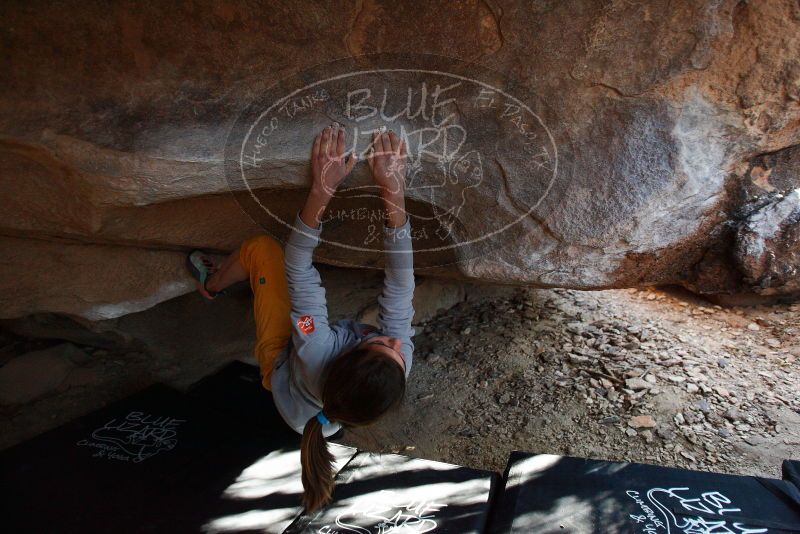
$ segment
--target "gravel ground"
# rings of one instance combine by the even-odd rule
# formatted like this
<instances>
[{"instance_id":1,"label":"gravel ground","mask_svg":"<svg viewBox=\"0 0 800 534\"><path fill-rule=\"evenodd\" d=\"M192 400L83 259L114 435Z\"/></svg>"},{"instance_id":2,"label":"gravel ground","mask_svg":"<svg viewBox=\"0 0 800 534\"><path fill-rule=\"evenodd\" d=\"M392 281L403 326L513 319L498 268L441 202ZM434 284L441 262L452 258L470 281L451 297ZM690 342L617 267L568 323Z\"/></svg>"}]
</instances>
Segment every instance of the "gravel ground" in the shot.
<instances>
[{"instance_id":1,"label":"gravel ground","mask_svg":"<svg viewBox=\"0 0 800 534\"><path fill-rule=\"evenodd\" d=\"M351 431L344 437L348 444L501 471L512 449L648 463L730 473L779 476L782 459L800 457L800 381L796 376L800 354L800 305L782 305L724 309L682 292L623 290L588 292L561 290L524 290L509 298L474 306L460 305L417 328L415 364L404 405L394 416L372 427Z\"/></svg>"},{"instance_id":2,"label":"gravel ground","mask_svg":"<svg viewBox=\"0 0 800 534\"><path fill-rule=\"evenodd\" d=\"M523 290L480 303L462 303L417 328L415 362L404 405L378 425L346 432L344 442L367 449L396 452L502 472L510 451L517 450L641 462L723 472L777 476L783 458L800 458L800 381L796 377L800 356L800 305L783 305L723 309L684 292L621 290L594 292L559 290ZM58 363L68 356L66 379L51 376L54 389L34 402L0 406L1 449L131 393L159 380L181 389L222 365L226 359L249 358L252 350L251 318L243 317L251 307L249 293L212 306L190 295L143 312L138 328L147 329L158 323L164 331L154 338L158 353L116 351L89 346L52 355ZM0 365L28 351L44 349L58 342L29 340L4 333L0 345ZM57 365L34 373L54 373Z\"/></svg>"}]
</instances>

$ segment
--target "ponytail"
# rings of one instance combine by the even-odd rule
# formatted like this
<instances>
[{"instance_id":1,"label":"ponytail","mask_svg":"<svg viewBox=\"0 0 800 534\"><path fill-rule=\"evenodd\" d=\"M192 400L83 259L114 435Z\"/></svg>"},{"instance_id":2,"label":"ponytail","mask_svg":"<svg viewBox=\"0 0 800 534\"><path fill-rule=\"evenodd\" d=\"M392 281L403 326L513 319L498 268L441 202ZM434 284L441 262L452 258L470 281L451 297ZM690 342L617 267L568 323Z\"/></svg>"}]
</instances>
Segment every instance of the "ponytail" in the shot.
<instances>
[{"instance_id":1,"label":"ponytail","mask_svg":"<svg viewBox=\"0 0 800 534\"><path fill-rule=\"evenodd\" d=\"M303 505L308 512L312 512L329 502L333 489L333 464L334 458L328 448L327 442L323 436L321 424L315 416L308 420L304 428L301 445L302 483L304 488Z\"/></svg>"},{"instance_id":2,"label":"ponytail","mask_svg":"<svg viewBox=\"0 0 800 534\"><path fill-rule=\"evenodd\" d=\"M367 349L359 348L338 357L328 365L322 396L325 416L346 427L355 427L367 425L375 421L402 400L405 390L405 377L403 368L384 354ZM301 445L302 481L304 489L303 504L308 512L312 512L329 502L333 493L334 479L334 458L323 435L321 421L315 416L309 419L304 428Z\"/></svg>"}]
</instances>

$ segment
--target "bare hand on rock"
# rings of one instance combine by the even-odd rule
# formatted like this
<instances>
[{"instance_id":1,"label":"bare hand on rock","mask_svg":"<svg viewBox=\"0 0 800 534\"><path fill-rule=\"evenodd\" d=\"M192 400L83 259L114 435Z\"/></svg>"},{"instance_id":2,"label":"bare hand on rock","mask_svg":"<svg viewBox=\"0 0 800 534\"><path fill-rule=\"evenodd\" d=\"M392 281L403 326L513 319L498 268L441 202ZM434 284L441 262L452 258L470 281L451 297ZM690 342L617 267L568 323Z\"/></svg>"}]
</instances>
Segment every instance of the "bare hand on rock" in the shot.
<instances>
[{"instance_id":1,"label":"bare hand on rock","mask_svg":"<svg viewBox=\"0 0 800 534\"><path fill-rule=\"evenodd\" d=\"M404 195L407 156L405 143L392 131L377 131L373 132L372 149L368 157L368 163L372 172L375 183L382 188L384 196L396 197Z\"/></svg>"},{"instance_id":2,"label":"bare hand on rock","mask_svg":"<svg viewBox=\"0 0 800 534\"><path fill-rule=\"evenodd\" d=\"M325 195L332 196L341 183L354 166L356 159L354 153L345 158L346 131L337 124L324 128L322 132L315 137L312 147L311 163L312 171L312 190Z\"/></svg>"}]
</instances>

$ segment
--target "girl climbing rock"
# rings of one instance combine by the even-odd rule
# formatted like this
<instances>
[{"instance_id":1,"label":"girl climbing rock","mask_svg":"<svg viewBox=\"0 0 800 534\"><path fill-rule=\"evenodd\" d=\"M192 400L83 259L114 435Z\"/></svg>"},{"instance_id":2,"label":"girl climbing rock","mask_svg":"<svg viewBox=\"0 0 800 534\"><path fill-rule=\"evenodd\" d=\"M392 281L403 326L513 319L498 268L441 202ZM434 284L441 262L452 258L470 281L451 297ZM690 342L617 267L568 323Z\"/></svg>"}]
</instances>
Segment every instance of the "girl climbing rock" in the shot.
<instances>
[{"instance_id":1,"label":"girl climbing rock","mask_svg":"<svg viewBox=\"0 0 800 534\"><path fill-rule=\"evenodd\" d=\"M336 124L325 129L314 139L311 156L312 182L305 204L296 218L284 251L276 241L265 235L246 240L237 252L228 257L219 265L200 251L191 252L188 259L189 268L198 280L198 290L207 298L214 298L232 283L249 279L254 295L254 311L257 330L256 356L261 368L264 387L272 392L276 406L287 423L302 435L301 452L304 505L310 512L329 501L333 487L333 459L325 440L344 426L361 426L373 423L401 401L412 362L412 298L414 289L413 258L410 223L406 214L404 196L406 147L392 131L374 132L368 162L375 182L380 188L386 214L383 249L387 252L383 293L379 298L378 329L350 320L329 323L324 288L311 260L322 230L320 221L336 189L355 165L356 156L345 154L345 131Z\"/></svg>"}]
</instances>

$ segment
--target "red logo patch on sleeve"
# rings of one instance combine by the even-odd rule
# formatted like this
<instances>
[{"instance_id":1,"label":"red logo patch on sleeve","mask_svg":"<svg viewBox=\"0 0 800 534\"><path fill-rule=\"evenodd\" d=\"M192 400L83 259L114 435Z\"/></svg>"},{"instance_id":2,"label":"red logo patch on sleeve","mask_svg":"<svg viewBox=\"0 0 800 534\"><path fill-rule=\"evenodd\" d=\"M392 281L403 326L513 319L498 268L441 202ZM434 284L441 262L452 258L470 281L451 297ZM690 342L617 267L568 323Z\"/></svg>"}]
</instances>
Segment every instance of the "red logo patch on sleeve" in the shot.
<instances>
[{"instance_id":1,"label":"red logo patch on sleeve","mask_svg":"<svg viewBox=\"0 0 800 534\"><path fill-rule=\"evenodd\" d=\"M297 322L298 328L305 334L309 334L313 332L315 328L314 325L313 317L309 315L305 315L300 317Z\"/></svg>"}]
</instances>

